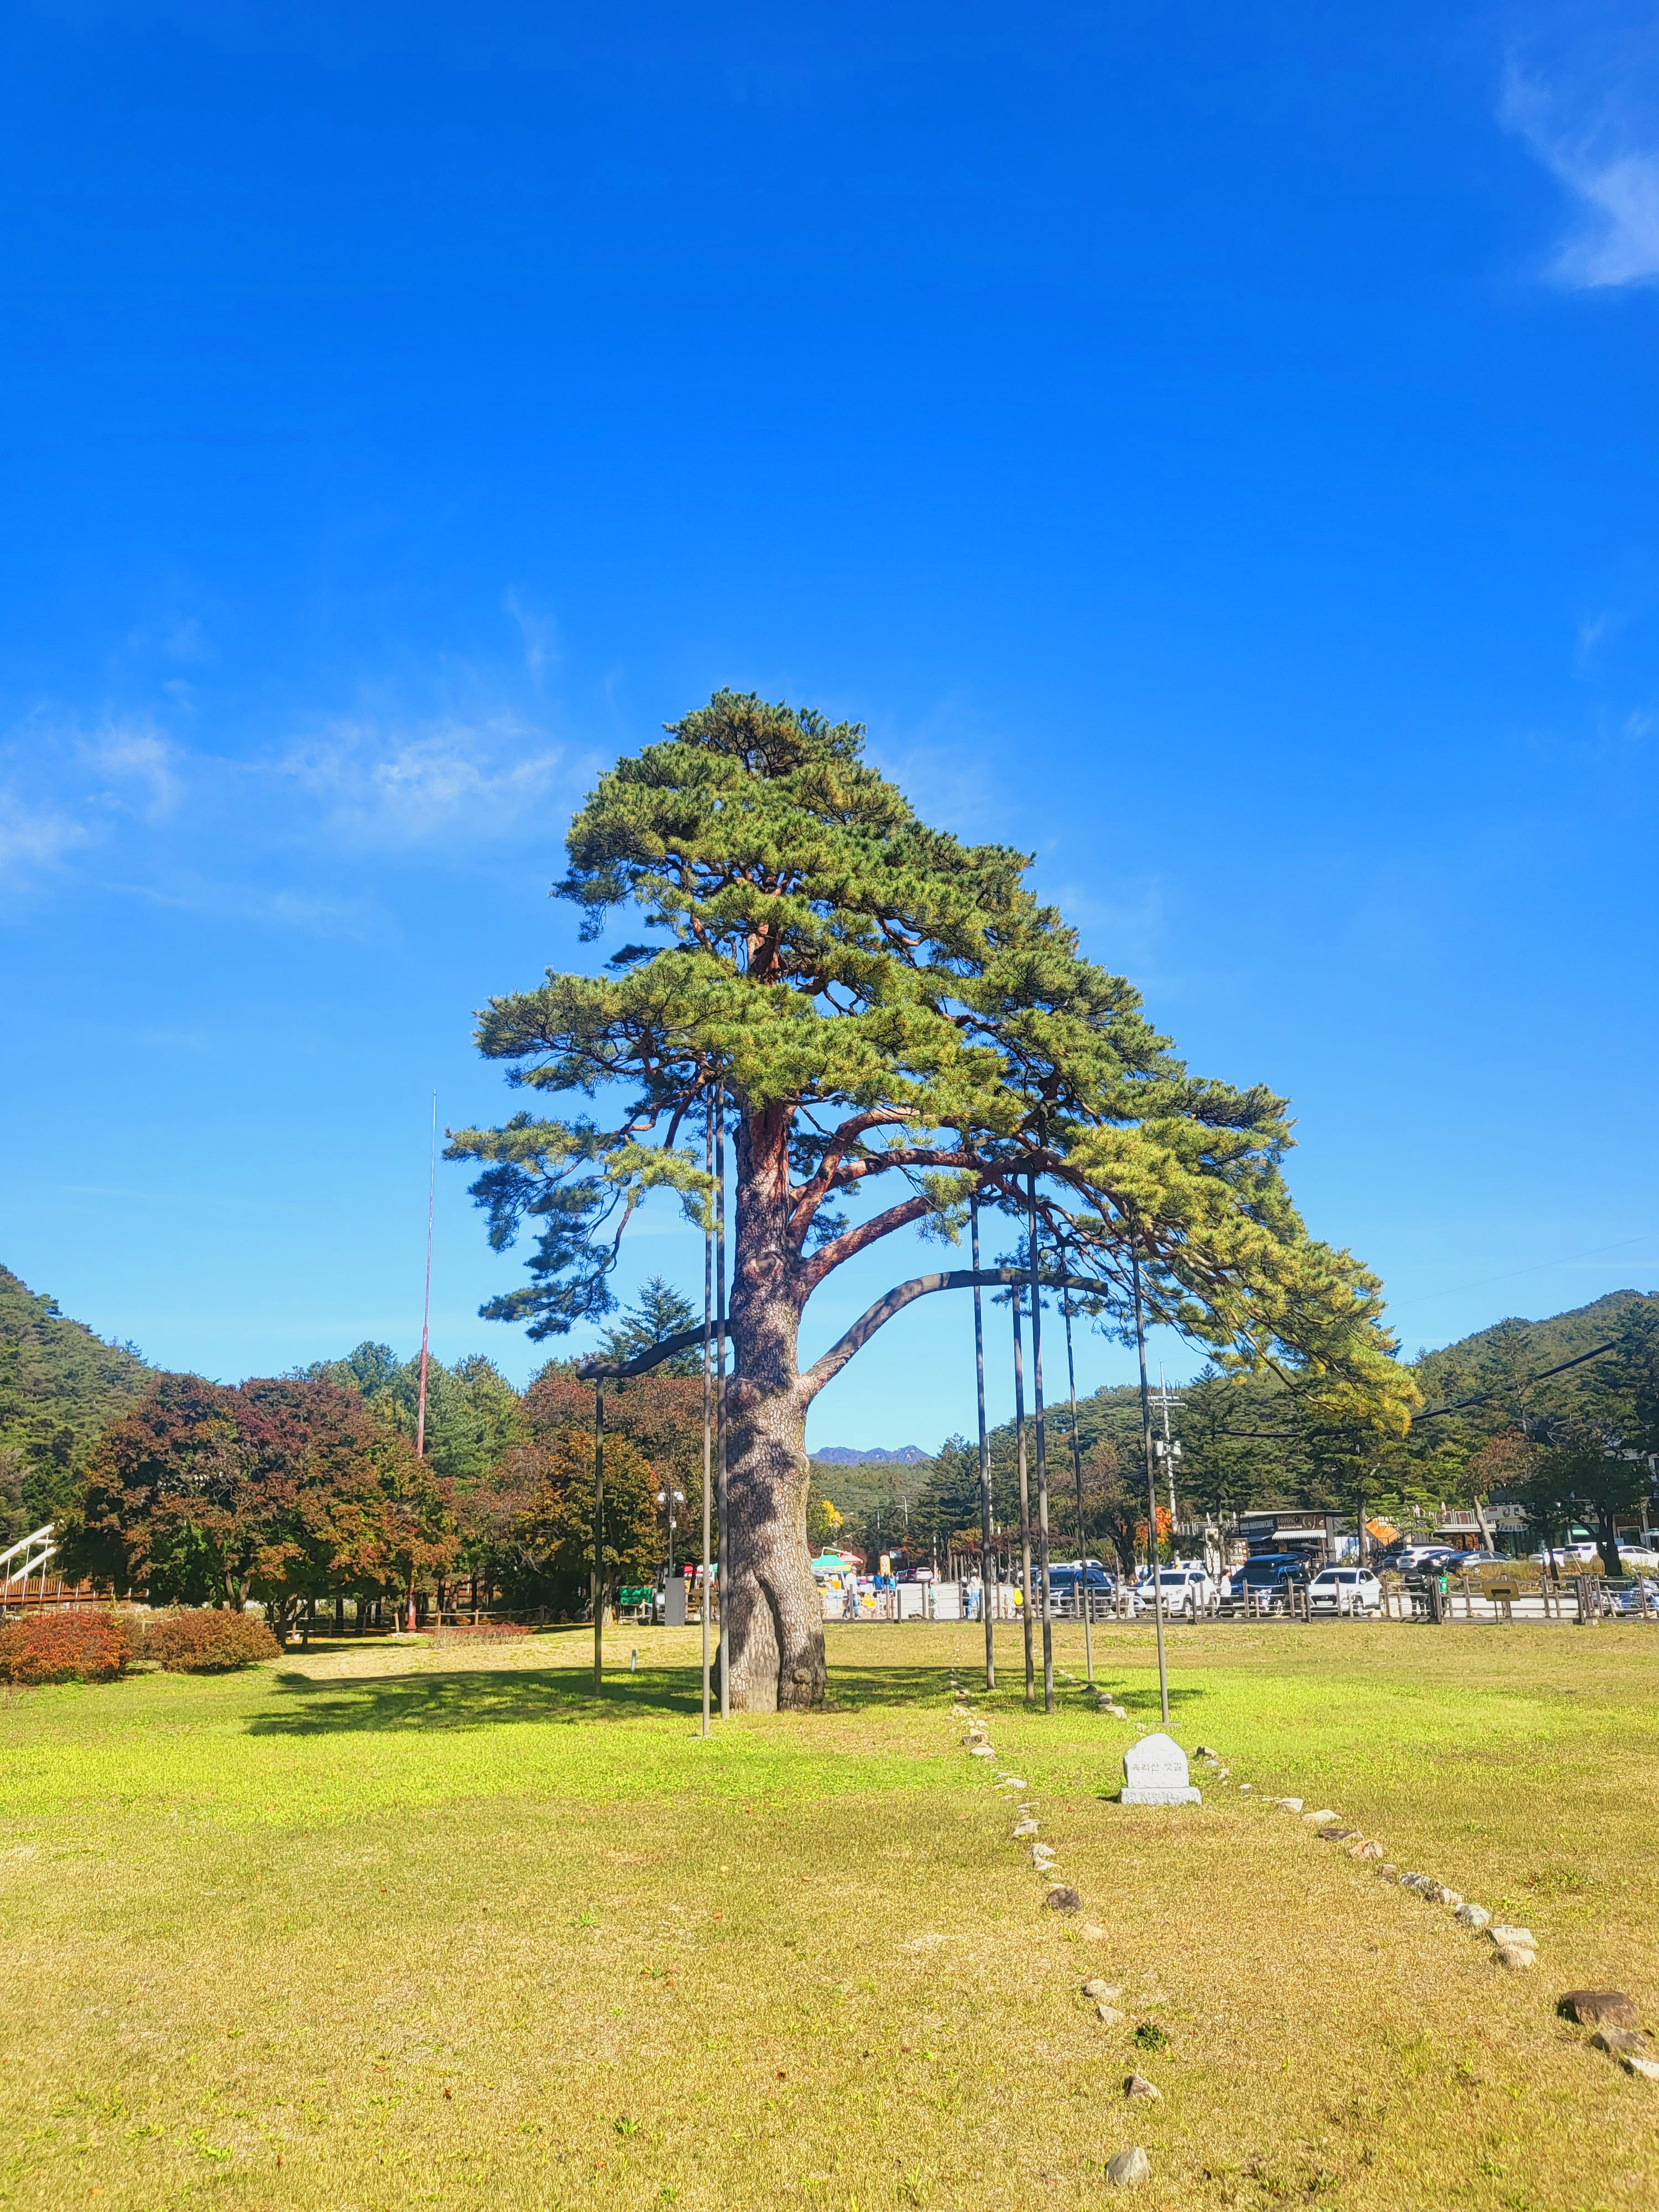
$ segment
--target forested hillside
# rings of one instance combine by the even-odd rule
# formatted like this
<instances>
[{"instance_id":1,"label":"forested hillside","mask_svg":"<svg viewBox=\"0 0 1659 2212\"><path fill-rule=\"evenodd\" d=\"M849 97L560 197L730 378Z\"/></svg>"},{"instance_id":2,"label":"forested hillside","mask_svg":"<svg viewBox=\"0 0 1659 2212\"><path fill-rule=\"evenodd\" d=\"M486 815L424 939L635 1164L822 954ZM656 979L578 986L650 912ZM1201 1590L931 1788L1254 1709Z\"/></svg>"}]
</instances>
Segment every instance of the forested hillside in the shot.
<instances>
[{"instance_id":1,"label":"forested hillside","mask_svg":"<svg viewBox=\"0 0 1659 2212\"><path fill-rule=\"evenodd\" d=\"M60 1511L87 1449L109 1419L137 1398L153 1372L133 1347L106 1342L82 1323L64 1316L51 1297L32 1292L16 1275L0 1266L0 1535L8 1543Z\"/></svg>"}]
</instances>

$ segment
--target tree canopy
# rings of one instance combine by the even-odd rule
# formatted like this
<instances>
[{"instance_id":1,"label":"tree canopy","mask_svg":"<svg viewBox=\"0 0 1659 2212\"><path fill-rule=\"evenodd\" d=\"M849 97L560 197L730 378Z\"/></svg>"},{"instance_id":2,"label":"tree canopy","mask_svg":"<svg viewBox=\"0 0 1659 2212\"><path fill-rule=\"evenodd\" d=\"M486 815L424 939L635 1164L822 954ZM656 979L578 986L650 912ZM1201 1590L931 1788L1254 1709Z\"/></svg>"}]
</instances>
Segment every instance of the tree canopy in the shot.
<instances>
[{"instance_id":1,"label":"tree canopy","mask_svg":"<svg viewBox=\"0 0 1659 2212\"><path fill-rule=\"evenodd\" d=\"M1153 1310L1231 1361L1270 1363L1397 1429L1414 1396L1381 1328L1376 1279L1347 1255L1306 1236L1279 1172L1291 1135L1283 1101L1259 1085L1241 1089L1191 1076L1148 1023L1130 984L1079 956L1075 933L1025 887L1030 856L931 830L864 758L861 728L725 691L604 777L572 824L562 894L582 907L590 936L625 902L666 942L623 944L598 976L550 972L540 988L491 1000L480 1022L480 1048L532 1094L618 1097L611 1122L517 1115L501 1129L454 1132L447 1155L485 1163L475 1189L500 1249L529 1221L539 1232L529 1281L483 1309L546 1337L607 1313L619 1229L649 1189L678 1190L699 1219L707 1184L687 1117L719 1083L777 1136L787 1189L786 1256L804 1297L838 1264L897 1228L914 1224L955 1241L972 1189L1019 1211L1023 1176L1037 1173L1058 1246L1115 1281L1132 1243L1142 1259ZM854 1224L841 1210L887 1182L906 1193Z\"/></svg>"}]
</instances>

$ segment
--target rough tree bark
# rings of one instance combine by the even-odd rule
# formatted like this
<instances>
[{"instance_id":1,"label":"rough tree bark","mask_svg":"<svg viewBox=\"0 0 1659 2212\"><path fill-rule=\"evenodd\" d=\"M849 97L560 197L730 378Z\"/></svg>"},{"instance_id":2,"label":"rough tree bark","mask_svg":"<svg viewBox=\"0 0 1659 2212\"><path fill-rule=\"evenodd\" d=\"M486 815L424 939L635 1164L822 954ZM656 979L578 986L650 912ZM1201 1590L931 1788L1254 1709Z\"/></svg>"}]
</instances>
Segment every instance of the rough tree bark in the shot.
<instances>
[{"instance_id":1,"label":"rough tree bark","mask_svg":"<svg viewBox=\"0 0 1659 2212\"><path fill-rule=\"evenodd\" d=\"M731 1315L733 1370L728 1388L727 1533L729 1587L720 1595L732 1706L747 1711L810 1709L823 1702L825 1668L821 1602L811 1571L805 1524L809 1472L805 1444L805 1413L811 1393L803 1392L796 1351L805 1288L792 1232L787 1124L784 1111L772 1108L743 1115L737 1132L737 1208Z\"/></svg>"}]
</instances>

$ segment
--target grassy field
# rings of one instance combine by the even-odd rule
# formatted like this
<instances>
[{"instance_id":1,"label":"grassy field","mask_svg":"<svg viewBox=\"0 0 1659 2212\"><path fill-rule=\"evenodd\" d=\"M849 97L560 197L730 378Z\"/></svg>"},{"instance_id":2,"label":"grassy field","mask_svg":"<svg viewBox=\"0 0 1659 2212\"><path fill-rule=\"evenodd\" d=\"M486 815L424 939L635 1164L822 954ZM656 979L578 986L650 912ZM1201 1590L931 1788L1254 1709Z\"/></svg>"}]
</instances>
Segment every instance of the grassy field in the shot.
<instances>
[{"instance_id":1,"label":"grassy field","mask_svg":"<svg viewBox=\"0 0 1659 2212\"><path fill-rule=\"evenodd\" d=\"M1103 2161L1138 2142L1153 2162L1144 2206L1621 2208L1659 2203L1659 2088L1627 2078L1553 2014L1558 1991L1583 1983L1624 1987L1659 2019L1659 1725L1652 1691L1659 1642L1643 1631L1332 1625L1200 1628L1172 1635L1177 1738L1218 1747L1234 1778L1194 1808L1122 1808L1106 1800L1136 1727L1106 1717L1069 1681L1053 1719L1022 1709L1016 1632L1004 1639L1004 1690L980 1701L1000 1758L969 1759L946 1692L952 1662L972 1687L979 1630L917 1625L830 1630L833 1709L822 1716L744 1718L696 1740L696 1632L625 1632L641 1662L595 1705L582 1670L592 1640L558 1632L506 1648L321 1647L246 1675L15 1693L0 1711L0 1932L5 1965L0 2205L9 2207L1068 2207L1111 2199ZM1412 1865L1534 1928L1538 1970L1507 1976L1452 1922L1243 1794L1245 1784L1336 1808ZM1015 1771L1085 1908L1075 1921L1047 1911L990 1766ZM1096 1633L1097 1672L1144 1725L1157 1711L1147 1634L1117 1626ZM1103 2026L1078 1989L1091 1973L1123 1986L1121 2025ZM1160 2103L1126 2108L1121 2082L1136 2066L1162 2088ZM1059 1663L1081 1675L1080 1632L1065 1631Z\"/></svg>"}]
</instances>

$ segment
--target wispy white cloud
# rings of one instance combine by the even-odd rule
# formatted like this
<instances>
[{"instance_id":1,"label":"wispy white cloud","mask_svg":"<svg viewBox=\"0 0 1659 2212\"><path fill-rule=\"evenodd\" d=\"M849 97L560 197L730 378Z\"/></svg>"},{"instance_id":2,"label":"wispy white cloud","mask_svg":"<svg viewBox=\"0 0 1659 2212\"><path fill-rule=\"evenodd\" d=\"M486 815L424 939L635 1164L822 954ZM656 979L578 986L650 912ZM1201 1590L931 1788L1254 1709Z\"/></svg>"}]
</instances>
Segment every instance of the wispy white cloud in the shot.
<instances>
[{"instance_id":1,"label":"wispy white cloud","mask_svg":"<svg viewBox=\"0 0 1659 2212\"><path fill-rule=\"evenodd\" d=\"M1512 65L1505 77L1501 112L1506 125L1517 134L1577 201L1577 220L1547 264L1551 280L1574 290L1615 288L1659 281L1659 128L1633 111L1630 100L1553 85Z\"/></svg>"},{"instance_id":2,"label":"wispy white cloud","mask_svg":"<svg viewBox=\"0 0 1659 2212\"><path fill-rule=\"evenodd\" d=\"M100 786L94 796L103 805L156 823L175 813L185 791L184 752L148 721L108 723L90 738L78 741L81 756Z\"/></svg>"},{"instance_id":3,"label":"wispy white cloud","mask_svg":"<svg viewBox=\"0 0 1659 2212\"><path fill-rule=\"evenodd\" d=\"M36 805L15 790L0 790L0 876L14 890L24 880L59 864L70 853L90 842L90 833L84 823L55 806Z\"/></svg>"},{"instance_id":4,"label":"wispy white cloud","mask_svg":"<svg viewBox=\"0 0 1659 2212\"><path fill-rule=\"evenodd\" d=\"M551 617L532 608L516 588L507 590L503 601L504 610L518 626L522 638L526 666L532 678L538 678L559 657L556 626Z\"/></svg>"},{"instance_id":5,"label":"wispy white cloud","mask_svg":"<svg viewBox=\"0 0 1659 2212\"><path fill-rule=\"evenodd\" d=\"M519 837L542 827L544 804L564 781L562 751L516 717L505 714L477 724L449 720L416 732L350 720L334 721L317 735L297 742L275 763L275 772L318 802L321 827L346 843L387 848L487 842Z\"/></svg>"},{"instance_id":6,"label":"wispy white cloud","mask_svg":"<svg viewBox=\"0 0 1659 2212\"><path fill-rule=\"evenodd\" d=\"M364 875L370 857L394 869L407 856L465 867L487 851L554 847L589 763L515 712L480 699L477 711L411 718L378 705L318 720L310 729L238 754L185 742L150 716L113 717L94 726L42 707L0 741L0 887L15 897L95 878L104 889L159 903L311 934L361 937L392 927L398 892Z\"/></svg>"}]
</instances>

